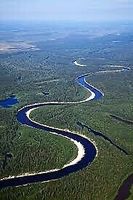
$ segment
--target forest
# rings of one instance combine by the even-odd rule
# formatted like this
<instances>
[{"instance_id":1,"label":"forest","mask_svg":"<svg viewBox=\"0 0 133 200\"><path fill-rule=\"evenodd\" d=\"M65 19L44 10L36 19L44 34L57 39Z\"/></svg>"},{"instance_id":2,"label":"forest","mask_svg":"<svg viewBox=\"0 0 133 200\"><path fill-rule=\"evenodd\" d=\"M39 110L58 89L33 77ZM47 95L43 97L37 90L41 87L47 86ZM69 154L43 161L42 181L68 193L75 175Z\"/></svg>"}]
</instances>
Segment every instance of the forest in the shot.
<instances>
[{"instance_id":1,"label":"forest","mask_svg":"<svg viewBox=\"0 0 133 200\"><path fill-rule=\"evenodd\" d=\"M33 111L30 116L35 121L55 127L74 131L84 135L94 141L98 149L98 155L91 165L77 172L58 180L45 183L40 183L17 187L11 187L0 190L0 200L30 200L34 199L57 200L97 200L102 199L113 200L117 193L118 189L122 183L132 172L133 150L133 133L132 135L133 108L132 104L133 100L133 54L132 31L131 26L127 32L127 29L118 35L113 30L110 34L106 32L106 26L102 28L103 35L97 34L97 26L94 30L94 38L85 30L78 34L74 28L63 37L64 33L66 29L60 27L54 27L54 31L50 34L49 26L44 29L41 27L45 34L39 33L36 29L36 34L32 34L27 27L24 27L27 34L21 36L21 30L18 29L18 33L12 32L13 39L16 44L18 39L16 34L20 34L20 38L26 41L31 37L30 43L36 47L35 49L17 49L16 51L0 52L0 101L14 95L18 98L18 103L9 108L0 107L0 178L27 173L38 172L62 167L76 157L77 153L77 149L75 145L67 139L52 134L48 132L39 130L24 126L17 121L16 116L18 110L24 106L29 104L38 102L61 101L78 101L86 98L88 95L84 89L78 85L76 79L79 75L88 74L87 81L94 86L104 92L104 96L101 100L85 102L81 104L57 106L46 106ZM103 133L128 153L128 156L107 141L100 137L95 135L85 127L78 126L78 121L93 129ZM100 71L118 69L122 67L128 67L131 69L116 73L97 73ZM4 35L0 37L0 42L3 40L10 42L11 36ZM81 67L74 64L75 59L85 65ZM129 198L129 200L133 198L133 191ZM125 120L131 122L126 124Z\"/></svg>"}]
</instances>

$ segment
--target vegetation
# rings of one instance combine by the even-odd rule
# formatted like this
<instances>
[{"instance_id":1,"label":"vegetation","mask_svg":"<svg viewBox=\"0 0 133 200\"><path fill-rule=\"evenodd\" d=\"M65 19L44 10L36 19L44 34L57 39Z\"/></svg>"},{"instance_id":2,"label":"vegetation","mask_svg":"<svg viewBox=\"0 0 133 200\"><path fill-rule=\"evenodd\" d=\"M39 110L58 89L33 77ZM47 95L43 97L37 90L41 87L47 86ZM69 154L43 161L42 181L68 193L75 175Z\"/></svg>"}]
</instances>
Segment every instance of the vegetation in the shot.
<instances>
[{"instance_id":1,"label":"vegetation","mask_svg":"<svg viewBox=\"0 0 133 200\"><path fill-rule=\"evenodd\" d=\"M28 172L33 172L42 171L55 168L59 168L68 163L76 156L77 150L73 143L68 140L61 137L54 136L49 133L21 125L16 119L17 110L25 105L37 102L52 101L77 101L87 97L88 93L76 83L75 78L80 75L89 72L90 74L87 79L90 84L94 85L105 93L105 97L98 101L92 101L77 105L49 106L35 110L31 114L32 119L51 126L67 129L84 134L96 143L98 150L98 155L92 164L81 171L72 174L59 180L51 182L34 184L15 188L5 188L0 191L0 199L3 200L30 200L35 199L56 200L97 200L101 199L113 200L117 193L117 191L122 182L132 171L133 149L132 142L133 138L132 131L132 124L126 124L111 117L110 114L129 120L133 120L133 106L132 108L133 96L132 90L133 86L133 60L132 55L133 51L132 42L132 35L124 33L119 36L113 34L106 36L89 38L85 35L84 37L80 35L71 35L67 37L57 39L53 41L34 41L35 46L41 50L33 51L3 54L0 55L0 100L15 94L20 102L13 107L8 109L0 108L0 177L2 178L11 175L16 175ZM77 121L80 121L96 130L101 131L130 154L127 156L112 145L99 137L96 137L86 129L82 129L77 126ZM131 70L117 73L94 74L100 70L110 69L109 65L126 66L130 66ZM84 63L88 65L85 67L74 66L73 61L80 57L85 57ZM114 40L121 40L121 43L117 44L113 43Z\"/></svg>"}]
</instances>

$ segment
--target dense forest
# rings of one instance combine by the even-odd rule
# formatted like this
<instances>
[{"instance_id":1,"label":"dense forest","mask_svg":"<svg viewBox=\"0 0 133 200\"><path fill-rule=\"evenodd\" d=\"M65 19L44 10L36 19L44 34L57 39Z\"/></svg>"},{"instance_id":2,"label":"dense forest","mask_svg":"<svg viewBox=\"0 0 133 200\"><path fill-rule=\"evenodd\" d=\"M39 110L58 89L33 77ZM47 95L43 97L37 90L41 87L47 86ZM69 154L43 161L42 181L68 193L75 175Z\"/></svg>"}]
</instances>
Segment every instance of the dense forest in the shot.
<instances>
[{"instance_id":1,"label":"dense forest","mask_svg":"<svg viewBox=\"0 0 133 200\"><path fill-rule=\"evenodd\" d=\"M38 102L61 101L76 101L84 99L89 95L85 90L78 85L76 79L81 74L88 74L87 81L99 89L104 92L105 96L100 100L86 102L82 104L57 106L49 106L35 110L31 114L31 118L38 122L60 128L67 129L83 134L95 142L98 149L98 155L92 164L84 169L58 180L51 182L34 184L13 188L0 189L0 200L23 200L42 199L49 200L71 200L96 200L103 199L112 200L114 199L121 184L132 172L133 150L133 144L132 123L126 123L120 119L129 121L133 121L133 81L133 47L131 27L127 30L118 35L114 30L110 34L105 31L103 35L97 34L97 27L93 37L85 30L81 33L74 34L77 30L70 31L63 37L65 30L59 26L57 31L55 26L53 33L49 34L49 28L41 30L46 34L39 33L33 34L25 27L27 33L23 36L18 27L18 33L11 32L11 36L4 35L0 37L0 41L17 42L17 34L20 34L20 40L30 41L36 48L30 49L17 49L14 51L0 52L0 101L14 95L15 95L19 102L10 108L6 108L0 107L0 178L22 174L28 172L37 172L56 168L60 168L71 161L77 154L77 149L73 143L66 139L47 132L24 126L19 123L16 118L17 111L24 106L29 104ZM87 128L78 126L78 121L102 133L113 141L128 153L128 156L108 142L90 132ZM116 73L96 73L105 70L121 69L121 67L128 67L131 69ZM86 66L81 67L74 64L76 59ZM106 25L101 31L106 30ZM133 197L132 193L129 199Z\"/></svg>"}]
</instances>

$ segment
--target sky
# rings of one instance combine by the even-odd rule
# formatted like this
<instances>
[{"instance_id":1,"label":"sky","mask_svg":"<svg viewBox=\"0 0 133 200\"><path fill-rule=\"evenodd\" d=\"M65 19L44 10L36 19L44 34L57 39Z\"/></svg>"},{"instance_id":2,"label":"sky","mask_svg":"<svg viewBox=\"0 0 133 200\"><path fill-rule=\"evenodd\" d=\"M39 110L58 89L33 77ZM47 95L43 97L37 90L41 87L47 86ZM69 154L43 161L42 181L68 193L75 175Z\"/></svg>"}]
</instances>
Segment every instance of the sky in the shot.
<instances>
[{"instance_id":1,"label":"sky","mask_svg":"<svg viewBox=\"0 0 133 200\"><path fill-rule=\"evenodd\" d=\"M52 20L61 20L84 21L106 21L133 20L133 0L0 0L0 20L16 20L26 20L30 21L31 20L42 21L47 20L45 21Z\"/></svg>"}]
</instances>

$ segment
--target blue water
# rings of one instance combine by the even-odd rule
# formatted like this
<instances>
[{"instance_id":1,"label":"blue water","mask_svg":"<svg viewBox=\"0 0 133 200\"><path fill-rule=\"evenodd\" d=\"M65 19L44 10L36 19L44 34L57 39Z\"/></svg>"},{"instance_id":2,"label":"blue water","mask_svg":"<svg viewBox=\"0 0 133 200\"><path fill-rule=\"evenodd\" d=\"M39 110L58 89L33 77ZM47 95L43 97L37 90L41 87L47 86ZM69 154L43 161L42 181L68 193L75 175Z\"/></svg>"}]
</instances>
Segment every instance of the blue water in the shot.
<instances>
[{"instance_id":1,"label":"blue water","mask_svg":"<svg viewBox=\"0 0 133 200\"><path fill-rule=\"evenodd\" d=\"M64 168L57 171L53 171L45 173L46 172L40 173L42 174L29 175L22 177L11 178L3 180L0 181L0 188L2 188L12 186L18 186L31 183L46 181L51 180L58 179L65 176L69 174L80 170L90 165L94 159L96 155L96 149L93 143L87 139L81 136L69 131L59 130L55 128L51 127L47 127L46 125L41 125L37 123L32 121L26 116L26 112L33 108L38 108L43 106L57 105L63 105L59 103L49 103L46 105L45 103L43 104L33 105L27 106L18 111L17 116L17 120L22 124L27 125L34 128L47 131L53 133L51 132L56 133L60 136L65 136L70 139L73 139L82 144L85 150L85 154L83 158L77 163L76 164L65 167ZM101 92L89 84L85 82L84 76L82 76L77 79L79 84L90 90L95 93L95 100L100 98L104 95Z\"/></svg>"},{"instance_id":2,"label":"blue water","mask_svg":"<svg viewBox=\"0 0 133 200\"><path fill-rule=\"evenodd\" d=\"M16 97L17 96L12 96L8 98L3 100L0 100L0 107L7 108L9 108L18 103L19 103L19 102Z\"/></svg>"},{"instance_id":3,"label":"blue water","mask_svg":"<svg viewBox=\"0 0 133 200\"><path fill-rule=\"evenodd\" d=\"M87 89L91 90L95 95L94 99L92 100L97 100L101 98L102 96L103 98L103 93L91 85L85 81L85 78L86 74L85 76L81 76L77 78L78 83L85 87Z\"/></svg>"},{"instance_id":4,"label":"blue water","mask_svg":"<svg viewBox=\"0 0 133 200\"><path fill-rule=\"evenodd\" d=\"M81 127L83 130L84 127L88 129L88 131L93 133L95 136L99 136L103 138L105 140L109 142L118 149L127 155L128 155L128 152L126 151L122 148L113 142L111 139L101 132L95 130L84 124L80 122L77 122L77 125Z\"/></svg>"}]
</instances>

